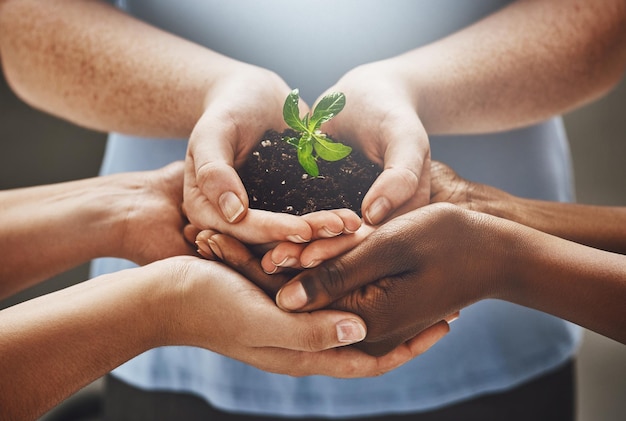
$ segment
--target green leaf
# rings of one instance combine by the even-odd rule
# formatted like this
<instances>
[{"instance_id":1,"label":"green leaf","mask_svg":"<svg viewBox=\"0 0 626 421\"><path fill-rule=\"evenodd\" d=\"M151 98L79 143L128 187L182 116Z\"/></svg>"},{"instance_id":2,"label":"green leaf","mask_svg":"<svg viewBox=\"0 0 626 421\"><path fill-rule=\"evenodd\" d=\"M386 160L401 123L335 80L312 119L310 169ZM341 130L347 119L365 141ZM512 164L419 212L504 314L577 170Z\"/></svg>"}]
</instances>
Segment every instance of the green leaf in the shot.
<instances>
[{"instance_id":1,"label":"green leaf","mask_svg":"<svg viewBox=\"0 0 626 421\"><path fill-rule=\"evenodd\" d=\"M314 140L313 145L316 152L321 158L327 161L337 161L342 159L348 156L351 152L352 148L348 146L338 142L333 142L329 140L324 137L317 135L313 135Z\"/></svg>"},{"instance_id":2,"label":"green leaf","mask_svg":"<svg viewBox=\"0 0 626 421\"><path fill-rule=\"evenodd\" d=\"M339 92L332 92L322 98L316 106L311 117L307 128L312 132L320 128L320 125L328 121L338 114L344 107L346 102L344 94Z\"/></svg>"},{"instance_id":3,"label":"green leaf","mask_svg":"<svg viewBox=\"0 0 626 421\"><path fill-rule=\"evenodd\" d=\"M284 137L283 140L287 142L289 144L296 147L296 149L299 145L299 138L291 137Z\"/></svg>"},{"instance_id":4,"label":"green leaf","mask_svg":"<svg viewBox=\"0 0 626 421\"><path fill-rule=\"evenodd\" d=\"M315 159L312 155L313 147L310 142L304 141L301 140L301 143L297 153L299 163L306 172L313 177L317 177L319 174L319 169Z\"/></svg>"},{"instance_id":5,"label":"green leaf","mask_svg":"<svg viewBox=\"0 0 626 421\"><path fill-rule=\"evenodd\" d=\"M299 101L299 90L294 88L287 97L284 104L283 109L283 117L288 126L295 130L299 132L303 132L307 131L307 126L305 126L300 118L298 105Z\"/></svg>"}]
</instances>

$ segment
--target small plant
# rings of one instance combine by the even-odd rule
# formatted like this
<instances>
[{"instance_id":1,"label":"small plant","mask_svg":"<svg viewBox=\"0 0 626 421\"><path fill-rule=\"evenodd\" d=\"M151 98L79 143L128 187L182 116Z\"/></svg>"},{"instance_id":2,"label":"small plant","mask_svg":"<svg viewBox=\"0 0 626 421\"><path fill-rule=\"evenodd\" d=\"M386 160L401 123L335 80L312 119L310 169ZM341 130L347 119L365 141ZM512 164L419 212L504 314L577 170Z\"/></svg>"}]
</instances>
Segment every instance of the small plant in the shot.
<instances>
[{"instance_id":1,"label":"small plant","mask_svg":"<svg viewBox=\"0 0 626 421\"><path fill-rule=\"evenodd\" d=\"M307 113L304 117L300 118L298 105L299 101L299 89L294 89L286 98L283 109L283 117L288 126L298 133L300 137L284 137L283 140L296 147L298 160L303 169L311 176L316 177L320 174L317 162L318 157L328 161L338 161L348 156L351 152L352 148L343 144L330 140L320 130L321 125L336 116L345 106L345 97L343 93L334 92L324 96L314 109L312 114Z\"/></svg>"}]
</instances>

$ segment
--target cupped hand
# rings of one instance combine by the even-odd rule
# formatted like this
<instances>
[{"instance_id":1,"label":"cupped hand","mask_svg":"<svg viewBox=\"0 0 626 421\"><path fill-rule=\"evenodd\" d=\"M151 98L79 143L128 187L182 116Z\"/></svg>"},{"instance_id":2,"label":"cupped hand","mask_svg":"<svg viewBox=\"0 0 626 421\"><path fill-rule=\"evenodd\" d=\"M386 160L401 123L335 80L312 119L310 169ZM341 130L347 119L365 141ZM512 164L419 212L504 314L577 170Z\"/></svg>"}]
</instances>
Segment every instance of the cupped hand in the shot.
<instances>
[{"instance_id":1,"label":"cupped hand","mask_svg":"<svg viewBox=\"0 0 626 421\"><path fill-rule=\"evenodd\" d=\"M363 320L354 314L336 310L326 310L298 314L285 312L279 309L267 294L240 274L220 263L189 257L180 257L158 262L157 276L162 276L167 286L178 289L177 299L168 301L172 306L163 330L167 344L199 346L244 362L266 371L296 376L315 375L324 375L343 378L376 376L396 368L422 352L445 333L445 329L433 330L410 342L398 347L383 357L374 357L356 349L344 346L362 339L366 332ZM229 258L246 248L234 241L244 249L231 248L231 244L221 241L228 237L220 234L212 237L223 251L222 256ZM250 257L239 256L237 261L244 262Z\"/></svg>"},{"instance_id":2,"label":"cupped hand","mask_svg":"<svg viewBox=\"0 0 626 421\"><path fill-rule=\"evenodd\" d=\"M373 355L381 355L427 328L438 323L468 305L492 294L494 282L502 277L506 269L503 264L508 244L500 233L499 224L509 222L482 214L465 210L449 204L433 204L397 217L380 227L355 248L347 253L310 270L300 273L279 290L276 300L279 307L291 311L309 311L326 307L352 312L361 316L368 326L368 336L359 346Z\"/></svg>"},{"instance_id":3,"label":"cupped hand","mask_svg":"<svg viewBox=\"0 0 626 421\"><path fill-rule=\"evenodd\" d=\"M362 214L369 225L377 225L391 217L429 203L430 148L427 134L419 118L413 90L409 85L402 69L389 60L369 64L358 67L347 73L333 86L327 92L336 91L343 92L346 97L346 105L342 112L323 126L322 130L330 134L333 138L353 145L365 153L368 158L382 167L383 171L366 194L362 203Z\"/></svg>"},{"instance_id":4,"label":"cupped hand","mask_svg":"<svg viewBox=\"0 0 626 421\"><path fill-rule=\"evenodd\" d=\"M321 129L337 140L352 144L365 153L368 158L382 166L383 170L364 197L361 209L365 222L354 235L319 240L306 244L280 243L267 253L263 260L263 266L267 272L274 272L286 267L311 268L354 247L383 221L418 208L429 203L430 187L430 148L427 134L419 118L411 89L403 81L402 69L395 68L391 61L382 61L355 68L340 79L328 92L338 91L346 94L346 105L342 112L324 125Z\"/></svg>"},{"instance_id":5,"label":"cupped hand","mask_svg":"<svg viewBox=\"0 0 626 421\"><path fill-rule=\"evenodd\" d=\"M205 109L190 136L186 159L184 187L184 209L191 223L200 229L214 229L232 235L249 244L259 244L277 241L307 242L313 237L315 228L296 216L249 209L247 194L236 169L246 158L268 128L280 129L285 127L282 117L282 107L290 89L275 73L250 65L238 63L218 81L214 83L205 101Z\"/></svg>"}]
</instances>

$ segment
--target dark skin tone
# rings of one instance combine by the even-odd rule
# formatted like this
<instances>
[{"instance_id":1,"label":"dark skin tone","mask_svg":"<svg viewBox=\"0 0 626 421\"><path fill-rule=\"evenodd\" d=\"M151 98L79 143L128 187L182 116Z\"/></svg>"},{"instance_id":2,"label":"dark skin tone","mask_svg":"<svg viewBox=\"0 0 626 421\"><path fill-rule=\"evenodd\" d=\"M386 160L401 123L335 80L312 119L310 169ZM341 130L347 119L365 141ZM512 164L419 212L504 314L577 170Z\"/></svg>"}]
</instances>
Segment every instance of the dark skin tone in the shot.
<instances>
[{"instance_id":1,"label":"dark skin tone","mask_svg":"<svg viewBox=\"0 0 626 421\"><path fill-rule=\"evenodd\" d=\"M621 221L625 210L618 208L572 205L516 198L496 189L464 180L443 164L433 162L432 201L451 201L457 204L435 203L400 216L383 225L352 250L313 269L299 273L276 294L277 305L287 311L309 311L325 307L351 311L364 318L369 332L360 347L373 355L381 355L444 317L482 299L493 298L505 300L549 313L589 328L626 344L626 323L623 318L623 304L626 297L626 257L598 249L621 251L626 243ZM555 234L563 233L575 243L538 230L543 228ZM486 210L511 219L487 215ZM535 223L535 228L512 221Z\"/></svg>"}]
</instances>

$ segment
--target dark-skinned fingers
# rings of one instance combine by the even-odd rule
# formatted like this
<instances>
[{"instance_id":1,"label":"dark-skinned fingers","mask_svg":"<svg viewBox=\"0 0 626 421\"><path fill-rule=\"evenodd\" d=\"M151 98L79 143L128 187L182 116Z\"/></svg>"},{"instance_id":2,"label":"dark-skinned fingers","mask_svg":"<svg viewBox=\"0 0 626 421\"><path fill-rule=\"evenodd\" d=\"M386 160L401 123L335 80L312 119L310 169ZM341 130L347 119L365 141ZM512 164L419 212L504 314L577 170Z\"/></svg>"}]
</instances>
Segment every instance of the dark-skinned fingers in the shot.
<instances>
[{"instance_id":1,"label":"dark-skinned fingers","mask_svg":"<svg viewBox=\"0 0 626 421\"><path fill-rule=\"evenodd\" d=\"M276 298L278 306L287 311L309 311L325 307L332 302L361 287L382 278L391 276L400 271L404 271L407 260L405 241L395 241L398 233L404 226L391 222L375 232L359 245L344 255L326 262L315 268L302 272L284 286L278 293Z\"/></svg>"}]
</instances>

